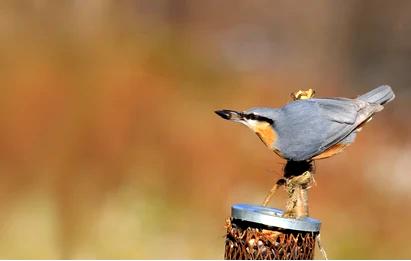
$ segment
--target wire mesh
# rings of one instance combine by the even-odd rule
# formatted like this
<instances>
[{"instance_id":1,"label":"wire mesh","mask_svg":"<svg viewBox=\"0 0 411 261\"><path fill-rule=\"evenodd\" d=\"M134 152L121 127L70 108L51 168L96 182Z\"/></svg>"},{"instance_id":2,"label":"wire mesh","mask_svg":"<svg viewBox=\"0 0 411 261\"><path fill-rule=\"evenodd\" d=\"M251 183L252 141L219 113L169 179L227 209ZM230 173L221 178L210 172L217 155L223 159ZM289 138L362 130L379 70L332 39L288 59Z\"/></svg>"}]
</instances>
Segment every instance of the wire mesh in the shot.
<instances>
[{"instance_id":1,"label":"wire mesh","mask_svg":"<svg viewBox=\"0 0 411 261\"><path fill-rule=\"evenodd\" d=\"M274 227L270 227L255 223L229 218L226 225L227 231L225 243L225 254L224 258L227 260L241 260L248 259L271 260L306 260L313 259L316 239L318 232L312 232L289 230Z\"/></svg>"}]
</instances>

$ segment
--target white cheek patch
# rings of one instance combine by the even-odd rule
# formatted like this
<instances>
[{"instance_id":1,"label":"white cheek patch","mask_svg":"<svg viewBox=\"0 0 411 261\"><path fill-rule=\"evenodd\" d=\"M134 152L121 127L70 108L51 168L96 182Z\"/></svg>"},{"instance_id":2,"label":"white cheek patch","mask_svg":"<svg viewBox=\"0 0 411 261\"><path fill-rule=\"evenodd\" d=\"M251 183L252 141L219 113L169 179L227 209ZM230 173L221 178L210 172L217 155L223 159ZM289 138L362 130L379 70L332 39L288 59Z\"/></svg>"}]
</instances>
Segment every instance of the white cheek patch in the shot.
<instances>
[{"instance_id":1,"label":"white cheek patch","mask_svg":"<svg viewBox=\"0 0 411 261\"><path fill-rule=\"evenodd\" d=\"M250 128L254 130L255 128L259 123L259 121L247 119L247 120L241 122Z\"/></svg>"}]
</instances>

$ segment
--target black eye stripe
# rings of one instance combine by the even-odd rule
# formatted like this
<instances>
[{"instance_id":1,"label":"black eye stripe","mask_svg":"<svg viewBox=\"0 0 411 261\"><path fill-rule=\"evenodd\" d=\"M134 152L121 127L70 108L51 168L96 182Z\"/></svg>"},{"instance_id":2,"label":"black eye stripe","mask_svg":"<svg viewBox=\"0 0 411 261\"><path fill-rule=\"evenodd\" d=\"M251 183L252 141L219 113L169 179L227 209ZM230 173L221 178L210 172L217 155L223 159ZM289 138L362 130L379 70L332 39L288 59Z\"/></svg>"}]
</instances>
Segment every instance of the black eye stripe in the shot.
<instances>
[{"instance_id":1,"label":"black eye stripe","mask_svg":"<svg viewBox=\"0 0 411 261\"><path fill-rule=\"evenodd\" d=\"M263 116L252 114L254 113L249 113L251 114L243 114L242 116L247 119L252 120L263 121L267 122L272 125L273 124L273 120Z\"/></svg>"}]
</instances>

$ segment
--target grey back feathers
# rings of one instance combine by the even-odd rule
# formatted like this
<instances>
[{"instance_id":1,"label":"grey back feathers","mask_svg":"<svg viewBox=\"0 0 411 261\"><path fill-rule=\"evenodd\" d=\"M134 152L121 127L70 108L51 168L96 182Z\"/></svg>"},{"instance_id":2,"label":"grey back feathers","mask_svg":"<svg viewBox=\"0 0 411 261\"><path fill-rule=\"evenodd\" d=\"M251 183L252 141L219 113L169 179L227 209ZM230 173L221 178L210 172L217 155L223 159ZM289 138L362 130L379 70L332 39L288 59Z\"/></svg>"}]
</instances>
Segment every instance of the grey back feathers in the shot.
<instances>
[{"instance_id":1,"label":"grey back feathers","mask_svg":"<svg viewBox=\"0 0 411 261\"><path fill-rule=\"evenodd\" d=\"M377 88L355 99L339 98L332 98L299 100L289 103L280 109L262 108L253 108L246 111L246 113L254 113L272 119L274 123L272 125L278 136L277 140L273 145L273 149L279 150L286 159L297 161L308 160L315 156L320 154L337 143L353 143L355 136L355 131L362 123L366 121L375 113L383 109L382 105L394 99L395 96L390 87L385 85Z\"/></svg>"}]
</instances>

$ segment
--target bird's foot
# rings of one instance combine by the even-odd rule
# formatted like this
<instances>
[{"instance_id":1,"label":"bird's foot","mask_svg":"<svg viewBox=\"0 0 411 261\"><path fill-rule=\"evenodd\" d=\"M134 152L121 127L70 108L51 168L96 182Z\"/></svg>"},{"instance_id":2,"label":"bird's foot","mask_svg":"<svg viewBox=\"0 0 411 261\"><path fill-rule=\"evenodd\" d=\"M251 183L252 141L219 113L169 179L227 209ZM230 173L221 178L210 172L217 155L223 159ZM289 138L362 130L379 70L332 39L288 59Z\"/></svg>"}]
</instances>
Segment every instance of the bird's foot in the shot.
<instances>
[{"instance_id":1,"label":"bird's foot","mask_svg":"<svg viewBox=\"0 0 411 261\"><path fill-rule=\"evenodd\" d=\"M301 186L306 188L310 188L313 181L313 176L310 171L306 171L302 174L297 176L290 177L292 178L287 179L287 186Z\"/></svg>"},{"instance_id":2,"label":"bird's foot","mask_svg":"<svg viewBox=\"0 0 411 261\"><path fill-rule=\"evenodd\" d=\"M303 218L308 216L308 190L315 182L312 174L310 171L306 171L300 175L296 176L292 176L287 178L282 178L277 181L266 196L262 206L266 207L270 201L273 195L275 194L279 187L284 186L288 194L288 198L285 210L282 216L286 218Z\"/></svg>"},{"instance_id":3,"label":"bird's foot","mask_svg":"<svg viewBox=\"0 0 411 261\"><path fill-rule=\"evenodd\" d=\"M270 201L272 197L275 193L279 187L284 186L286 184L286 180L283 178L282 178L278 180L277 181L271 189L270 191L265 198L264 203L263 201L263 206L266 207Z\"/></svg>"}]
</instances>

